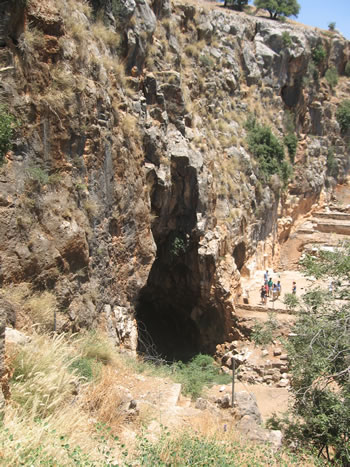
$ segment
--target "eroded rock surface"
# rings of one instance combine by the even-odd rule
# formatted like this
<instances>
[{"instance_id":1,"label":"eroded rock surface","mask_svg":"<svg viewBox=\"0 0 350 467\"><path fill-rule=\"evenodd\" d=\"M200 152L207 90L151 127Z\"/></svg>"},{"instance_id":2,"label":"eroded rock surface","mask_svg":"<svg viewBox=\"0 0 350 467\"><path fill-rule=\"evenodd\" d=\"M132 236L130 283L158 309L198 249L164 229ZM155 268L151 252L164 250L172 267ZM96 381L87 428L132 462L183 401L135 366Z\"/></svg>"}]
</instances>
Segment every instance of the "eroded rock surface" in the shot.
<instances>
[{"instance_id":1,"label":"eroded rock surface","mask_svg":"<svg viewBox=\"0 0 350 467\"><path fill-rule=\"evenodd\" d=\"M241 293L241 276L278 262L282 244L296 231L300 218L328 196L337 182L345 180L349 165L347 136L341 133L335 116L338 103L349 95L350 82L343 72L350 56L349 42L336 33L331 36L299 26L214 8L167 1L127 1L117 11L110 2L91 0L92 14L79 0L74 7L61 0L32 1L25 7L14 9L13 2L4 2L0 20L1 91L14 118L20 123L13 131L12 149L5 154L0 173L0 285L5 289L29 282L33 293L48 291L57 299L57 322L61 330L95 327L102 316L115 343L129 350L157 354L169 359L189 357L200 351L214 353L217 343L235 340L240 334L235 313L235 301ZM248 150L244 123L252 113L261 124L267 124L281 141L288 131L294 131L299 142L294 159L287 159L293 166L293 175L285 188L278 176L264 180L258 162ZM327 51L324 61L316 66L317 80L311 69L313 49L320 44ZM341 79L333 91L324 76L328 67L335 67ZM327 163L330 149L337 163L337 173L331 172ZM326 219L318 222L319 230L328 230ZM294 128L286 130L288 117ZM96 24L96 16L105 22Z\"/></svg>"}]
</instances>

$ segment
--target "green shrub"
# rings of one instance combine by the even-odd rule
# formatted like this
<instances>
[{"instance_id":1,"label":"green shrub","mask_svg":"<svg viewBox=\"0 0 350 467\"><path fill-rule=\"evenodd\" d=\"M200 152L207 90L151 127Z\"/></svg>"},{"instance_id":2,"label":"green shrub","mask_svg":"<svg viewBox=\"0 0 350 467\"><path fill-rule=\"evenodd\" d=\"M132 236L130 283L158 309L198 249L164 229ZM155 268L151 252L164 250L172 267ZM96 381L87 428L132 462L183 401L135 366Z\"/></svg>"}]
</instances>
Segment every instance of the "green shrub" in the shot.
<instances>
[{"instance_id":1,"label":"green shrub","mask_svg":"<svg viewBox=\"0 0 350 467\"><path fill-rule=\"evenodd\" d=\"M5 106L0 105L0 165L3 161L4 157L11 147L11 139L13 135L13 131L15 120L13 116L9 114Z\"/></svg>"},{"instance_id":2,"label":"green shrub","mask_svg":"<svg viewBox=\"0 0 350 467\"><path fill-rule=\"evenodd\" d=\"M332 148L331 147L328 151L327 159L326 163L327 169L327 175L328 175L335 178L338 176L339 170L338 163L334 156L334 149Z\"/></svg>"},{"instance_id":3,"label":"green shrub","mask_svg":"<svg viewBox=\"0 0 350 467\"><path fill-rule=\"evenodd\" d=\"M296 128L295 123L295 118L293 112L289 110L287 110L284 112L283 119L283 125L284 129L287 134L291 133L291 134L295 133Z\"/></svg>"},{"instance_id":4,"label":"green shrub","mask_svg":"<svg viewBox=\"0 0 350 467\"><path fill-rule=\"evenodd\" d=\"M78 344L80 348L81 352L83 358L97 362L101 363L104 365L110 364L114 362L116 357L114 348L110 342L105 338L94 331L87 334L82 338L78 340Z\"/></svg>"},{"instance_id":5,"label":"green shrub","mask_svg":"<svg viewBox=\"0 0 350 467\"><path fill-rule=\"evenodd\" d=\"M291 47L293 43L292 39L288 31L284 31L282 34L282 40L285 47Z\"/></svg>"},{"instance_id":6,"label":"green shrub","mask_svg":"<svg viewBox=\"0 0 350 467\"><path fill-rule=\"evenodd\" d=\"M279 140L274 135L269 127L258 124L255 119L250 117L247 121L245 126L248 130L248 138L247 138L249 149L258 160L260 170L264 179L268 181L273 174L277 174L281 175L282 171L281 167L284 160L284 151L283 146Z\"/></svg>"},{"instance_id":7,"label":"green shrub","mask_svg":"<svg viewBox=\"0 0 350 467\"><path fill-rule=\"evenodd\" d=\"M280 176L281 179L283 184L283 187L286 188L293 174L293 169L291 165L287 161L283 161L281 165Z\"/></svg>"},{"instance_id":8,"label":"green shrub","mask_svg":"<svg viewBox=\"0 0 350 467\"><path fill-rule=\"evenodd\" d=\"M302 80L304 86L307 86L313 83L318 85L319 79L319 72L314 62L310 61L308 65L307 71Z\"/></svg>"},{"instance_id":9,"label":"green shrub","mask_svg":"<svg viewBox=\"0 0 350 467\"><path fill-rule=\"evenodd\" d=\"M203 54L201 56L200 54L199 60L200 64L204 66L209 68L213 67L214 63L213 59L210 56Z\"/></svg>"},{"instance_id":10,"label":"green shrub","mask_svg":"<svg viewBox=\"0 0 350 467\"><path fill-rule=\"evenodd\" d=\"M83 378L87 381L91 381L93 378L93 371L92 367L91 360L86 358L80 357L75 360L71 363L69 367L71 370L75 370L76 374Z\"/></svg>"},{"instance_id":11,"label":"green shrub","mask_svg":"<svg viewBox=\"0 0 350 467\"><path fill-rule=\"evenodd\" d=\"M248 0L225 0L225 5L223 6L228 6L233 8L234 10L239 11L243 11L244 7L248 5Z\"/></svg>"},{"instance_id":12,"label":"green shrub","mask_svg":"<svg viewBox=\"0 0 350 467\"><path fill-rule=\"evenodd\" d=\"M274 335L274 331L279 327L278 323L270 312L267 322L263 323L255 322L252 334L251 335L251 340L257 345L266 345L272 342Z\"/></svg>"},{"instance_id":13,"label":"green shrub","mask_svg":"<svg viewBox=\"0 0 350 467\"><path fill-rule=\"evenodd\" d=\"M327 55L326 51L323 47L323 46L319 44L318 46L313 49L312 54L312 60L317 64L315 65L320 65L325 59Z\"/></svg>"},{"instance_id":14,"label":"green shrub","mask_svg":"<svg viewBox=\"0 0 350 467\"><path fill-rule=\"evenodd\" d=\"M299 302L298 299L295 294L291 293L286 293L284 297L284 303L286 306L288 310L292 310L296 308Z\"/></svg>"},{"instance_id":15,"label":"green shrub","mask_svg":"<svg viewBox=\"0 0 350 467\"><path fill-rule=\"evenodd\" d=\"M325 74L325 78L333 91L334 87L338 84L338 75L337 71L335 67L328 68Z\"/></svg>"},{"instance_id":16,"label":"green shrub","mask_svg":"<svg viewBox=\"0 0 350 467\"><path fill-rule=\"evenodd\" d=\"M293 164L294 162L298 143L298 139L297 137L294 133L290 133L284 136L284 143L287 148L290 159Z\"/></svg>"},{"instance_id":17,"label":"green shrub","mask_svg":"<svg viewBox=\"0 0 350 467\"><path fill-rule=\"evenodd\" d=\"M42 167L34 166L29 168L28 168L26 172L27 176L27 181L31 189L38 191L40 191L42 186L49 185L53 186L58 185L61 180L61 175L57 173L50 175L46 170L41 168Z\"/></svg>"},{"instance_id":18,"label":"green shrub","mask_svg":"<svg viewBox=\"0 0 350 467\"><path fill-rule=\"evenodd\" d=\"M218 366L216 366L214 360L211 356L199 354L187 363L179 362L174 364L173 368L174 372L174 379L178 382L182 384L182 388L185 395L190 395L194 399L200 396L204 387L214 384L224 384L230 382L230 377L225 374L220 374L220 370Z\"/></svg>"},{"instance_id":19,"label":"green shrub","mask_svg":"<svg viewBox=\"0 0 350 467\"><path fill-rule=\"evenodd\" d=\"M186 245L185 241L181 238L177 236L173 239L170 252L172 256L178 256L186 252Z\"/></svg>"},{"instance_id":20,"label":"green shrub","mask_svg":"<svg viewBox=\"0 0 350 467\"><path fill-rule=\"evenodd\" d=\"M336 117L340 127L342 133L346 133L347 131L350 127L350 100L344 100L344 101L340 103L337 109L336 113Z\"/></svg>"},{"instance_id":21,"label":"green shrub","mask_svg":"<svg viewBox=\"0 0 350 467\"><path fill-rule=\"evenodd\" d=\"M350 61L348 61L345 66L345 70L344 71L346 76L350 77Z\"/></svg>"},{"instance_id":22,"label":"green shrub","mask_svg":"<svg viewBox=\"0 0 350 467\"><path fill-rule=\"evenodd\" d=\"M330 22L328 25L328 29L331 31L335 31L336 22Z\"/></svg>"}]
</instances>

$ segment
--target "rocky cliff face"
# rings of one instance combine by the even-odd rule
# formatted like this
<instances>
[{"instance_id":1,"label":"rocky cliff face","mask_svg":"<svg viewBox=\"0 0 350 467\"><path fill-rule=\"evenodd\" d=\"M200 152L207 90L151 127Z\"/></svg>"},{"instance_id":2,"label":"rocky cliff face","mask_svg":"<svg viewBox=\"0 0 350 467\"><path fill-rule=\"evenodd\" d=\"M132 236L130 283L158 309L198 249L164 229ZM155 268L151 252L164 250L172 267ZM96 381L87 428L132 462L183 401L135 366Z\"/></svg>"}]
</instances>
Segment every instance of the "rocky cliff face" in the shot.
<instances>
[{"instance_id":1,"label":"rocky cliff face","mask_svg":"<svg viewBox=\"0 0 350 467\"><path fill-rule=\"evenodd\" d=\"M63 0L31 0L27 2L0 2L0 50L1 100L6 106L6 112L15 118L11 149L6 155L0 174L0 273L1 295L20 306L23 323L39 322L56 328L77 330L103 323L119 346L135 350L154 352L170 358L183 358L199 351L213 352L217 343L236 337L234 302L240 291L240 274L277 262L281 244L288 238L299 216L309 211L336 183L344 179L349 168L348 136L341 134L335 115L338 103L349 94L350 82L343 73L350 56L349 42L335 33L331 35L295 24L274 22L267 19L179 1L155 0L94 0L90 2ZM249 152L245 122L250 114L261 124L268 125L280 140L291 131L298 137L298 147L287 189L278 177L262 178L258 160ZM333 66L341 78L333 90L324 75ZM330 174L328 160L330 148L338 169ZM321 60L315 58L315 49L324 51Z\"/></svg>"}]
</instances>

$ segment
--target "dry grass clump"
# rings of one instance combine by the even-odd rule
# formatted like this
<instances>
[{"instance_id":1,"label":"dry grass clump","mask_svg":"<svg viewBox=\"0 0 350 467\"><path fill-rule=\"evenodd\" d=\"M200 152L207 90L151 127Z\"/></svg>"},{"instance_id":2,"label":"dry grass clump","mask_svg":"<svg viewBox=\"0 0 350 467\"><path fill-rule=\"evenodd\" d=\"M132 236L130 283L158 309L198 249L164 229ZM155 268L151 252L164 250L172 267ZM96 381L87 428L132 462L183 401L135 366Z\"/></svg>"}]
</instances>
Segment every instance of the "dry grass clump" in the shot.
<instances>
[{"instance_id":1,"label":"dry grass clump","mask_svg":"<svg viewBox=\"0 0 350 467\"><path fill-rule=\"evenodd\" d=\"M33 324L38 326L43 329L49 330L53 330L54 314L57 310L57 303L56 298L54 294L48 291L44 291L43 293L38 293L31 296L24 304L25 310Z\"/></svg>"},{"instance_id":2,"label":"dry grass clump","mask_svg":"<svg viewBox=\"0 0 350 467\"><path fill-rule=\"evenodd\" d=\"M119 34L116 33L116 31L106 27L101 21L97 21L97 22L93 24L91 28L92 32L96 39L102 40L102 42L111 48L115 49L119 47L121 39Z\"/></svg>"},{"instance_id":3,"label":"dry grass clump","mask_svg":"<svg viewBox=\"0 0 350 467\"><path fill-rule=\"evenodd\" d=\"M111 343L105 337L98 333L93 331L84 335L75 341L75 346L78 348L80 356L90 359L94 360L101 363L105 365L114 365L117 363L117 359L115 350Z\"/></svg>"},{"instance_id":4,"label":"dry grass clump","mask_svg":"<svg viewBox=\"0 0 350 467\"><path fill-rule=\"evenodd\" d=\"M72 394L79 383L79 377L73 372L69 368L73 360L71 353L71 348L65 340L63 335L50 337L43 335L34 335L30 343L24 346L10 358L11 366L13 370L11 389L11 400L24 413L28 413L33 417L46 417L61 408L68 400L72 398Z\"/></svg>"},{"instance_id":5,"label":"dry grass clump","mask_svg":"<svg viewBox=\"0 0 350 467\"><path fill-rule=\"evenodd\" d=\"M96 396L90 402L99 401L101 414L107 414L107 409L103 409L107 404L108 386L117 383L115 367L110 367L102 376L96 387L92 383L86 383L72 365L85 354L105 362L113 362L112 348L102 336L89 334L78 339L61 335L43 335L33 334L30 342L20 347L9 347L7 359L11 376L10 396L2 426L0 428L0 465L110 465L118 463L120 447L102 426L98 430L97 423L104 420L102 415L95 419L91 418L92 410L86 410L86 400L85 391ZM112 395L114 403L121 398L116 388ZM97 391L101 391L101 397L97 396ZM110 409L113 415L112 404L111 398Z\"/></svg>"},{"instance_id":6,"label":"dry grass clump","mask_svg":"<svg viewBox=\"0 0 350 467\"><path fill-rule=\"evenodd\" d=\"M121 388L117 383L116 371L113 367L107 366L109 367L103 367L99 381L95 384L90 385L84 395L83 406L93 417L101 423L105 424L111 428L115 432L119 430L121 424L125 422L127 415L125 403L125 393L121 392Z\"/></svg>"},{"instance_id":7,"label":"dry grass clump","mask_svg":"<svg viewBox=\"0 0 350 467\"><path fill-rule=\"evenodd\" d=\"M120 124L121 128L122 131L125 137L130 138L139 135L139 129L137 123L137 119L134 115L126 114Z\"/></svg>"},{"instance_id":8,"label":"dry grass clump","mask_svg":"<svg viewBox=\"0 0 350 467\"><path fill-rule=\"evenodd\" d=\"M19 39L19 49L25 54L32 54L36 50L43 48L45 44L45 40L44 33L38 29L34 27L27 27L21 35Z\"/></svg>"},{"instance_id":9,"label":"dry grass clump","mask_svg":"<svg viewBox=\"0 0 350 467\"><path fill-rule=\"evenodd\" d=\"M58 309L56 297L53 293L48 291L33 293L30 283L22 283L13 285L10 287L2 288L1 293L4 299L18 306L21 315L16 318L18 318L25 321L27 327L33 325L40 330L53 330L54 314Z\"/></svg>"}]
</instances>

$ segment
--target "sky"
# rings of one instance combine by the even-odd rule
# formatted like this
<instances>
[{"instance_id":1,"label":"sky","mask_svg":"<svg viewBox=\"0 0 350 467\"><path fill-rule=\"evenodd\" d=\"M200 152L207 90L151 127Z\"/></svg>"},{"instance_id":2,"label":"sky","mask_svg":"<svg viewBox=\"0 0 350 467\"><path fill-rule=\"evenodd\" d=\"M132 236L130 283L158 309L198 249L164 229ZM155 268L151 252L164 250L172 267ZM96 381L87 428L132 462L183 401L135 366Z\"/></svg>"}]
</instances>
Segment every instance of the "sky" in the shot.
<instances>
[{"instance_id":1,"label":"sky","mask_svg":"<svg viewBox=\"0 0 350 467\"><path fill-rule=\"evenodd\" d=\"M328 25L331 21L336 23L336 29L348 39L350 39L350 0L297 0L301 7L296 21L309 25L319 27L323 29L328 29Z\"/></svg>"},{"instance_id":2,"label":"sky","mask_svg":"<svg viewBox=\"0 0 350 467\"><path fill-rule=\"evenodd\" d=\"M348 39L350 39L350 0L297 0L301 7L298 17L296 19L299 22L307 25L314 26L327 30L329 22L336 22L336 29ZM253 4L253 0L250 0L249 4ZM290 18L295 20L294 16Z\"/></svg>"}]
</instances>

